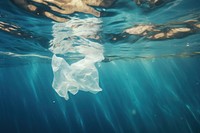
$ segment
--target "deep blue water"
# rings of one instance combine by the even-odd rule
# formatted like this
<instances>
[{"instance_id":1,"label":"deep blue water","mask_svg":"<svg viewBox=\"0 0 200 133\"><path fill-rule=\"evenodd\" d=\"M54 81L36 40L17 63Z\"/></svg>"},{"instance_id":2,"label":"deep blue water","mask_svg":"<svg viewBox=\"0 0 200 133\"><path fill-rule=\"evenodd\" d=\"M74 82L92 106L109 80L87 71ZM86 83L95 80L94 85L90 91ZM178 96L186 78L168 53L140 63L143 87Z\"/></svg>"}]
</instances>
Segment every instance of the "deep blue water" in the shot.
<instances>
[{"instance_id":1,"label":"deep blue water","mask_svg":"<svg viewBox=\"0 0 200 133\"><path fill-rule=\"evenodd\" d=\"M101 33L103 37L101 43L104 47L104 55L106 59L96 65L99 73L99 85L103 90L96 94L80 91L75 95L69 94L70 98L66 100L58 95L52 87L53 75L51 64L52 53L49 49L49 41L53 39L52 30L53 25L52 20L48 19L43 16L36 16L16 6L10 1L2 0L0 3L0 22L6 23L19 26L19 32L23 35L20 36L14 32L7 32L1 29L0 32L0 133L42 133L46 132L51 133L103 133L200 133L200 60L199 56L200 50L200 35L197 33L181 38L155 41L142 38L135 42L131 38L123 39L117 42L109 41L109 35L123 32L123 30L135 24L146 23L152 23L161 24L173 21L181 21L198 18L200 11L200 2L197 0L176 0L163 5L154 9L147 10L138 6L130 0L119 0L112 6L104 11L105 15L101 18L103 27ZM82 13L77 13L72 15L82 18L93 17ZM64 55L66 60L73 62L74 58L70 58L69 55Z\"/></svg>"}]
</instances>

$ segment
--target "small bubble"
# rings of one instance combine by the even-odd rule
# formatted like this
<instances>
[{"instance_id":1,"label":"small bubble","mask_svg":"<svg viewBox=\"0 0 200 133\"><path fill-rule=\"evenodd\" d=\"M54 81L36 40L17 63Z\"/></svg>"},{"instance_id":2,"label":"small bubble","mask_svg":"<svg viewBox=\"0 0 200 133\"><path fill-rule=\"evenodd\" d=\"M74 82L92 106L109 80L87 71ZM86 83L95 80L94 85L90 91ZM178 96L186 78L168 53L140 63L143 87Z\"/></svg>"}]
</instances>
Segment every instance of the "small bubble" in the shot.
<instances>
[{"instance_id":1,"label":"small bubble","mask_svg":"<svg viewBox=\"0 0 200 133\"><path fill-rule=\"evenodd\" d=\"M118 39L117 38L113 38L114 41Z\"/></svg>"},{"instance_id":2,"label":"small bubble","mask_svg":"<svg viewBox=\"0 0 200 133\"><path fill-rule=\"evenodd\" d=\"M51 101L54 103L55 105L55 101Z\"/></svg>"}]
</instances>

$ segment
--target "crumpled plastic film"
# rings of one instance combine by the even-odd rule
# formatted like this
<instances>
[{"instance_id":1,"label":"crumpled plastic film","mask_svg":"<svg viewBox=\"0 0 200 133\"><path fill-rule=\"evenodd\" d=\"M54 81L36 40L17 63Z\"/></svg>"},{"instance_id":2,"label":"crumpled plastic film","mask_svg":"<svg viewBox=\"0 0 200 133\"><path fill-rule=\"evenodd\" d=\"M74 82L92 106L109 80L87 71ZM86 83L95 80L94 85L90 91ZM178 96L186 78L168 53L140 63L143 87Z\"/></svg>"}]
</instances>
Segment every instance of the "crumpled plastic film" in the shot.
<instances>
[{"instance_id":1,"label":"crumpled plastic film","mask_svg":"<svg viewBox=\"0 0 200 133\"><path fill-rule=\"evenodd\" d=\"M100 62L104 59L103 52L103 47L99 44L91 41L85 38L86 35L95 34L99 31L99 21L93 19L89 20L90 19L83 20L73 19L69 22L63 23L55 23L53 27L53 34L54 38L51 42L51 46L50 49L54 54L52 58L52 67L54 75L52 86L59 95L67 100L69 97L68 92L69 92L75 95L79 90L86 91L93 93L96 93L102 90L99 86L99 76L97 68L95 66L96 63ZM65 54L69 52L78 53L85 57L74 63L70 64L63 58L56 55L57 54ZM81 31L85 31L85 34ZM91 23L93 26L92 28ZM79 39L76 38L79 37Z\"/></svg>"}]
</instances>

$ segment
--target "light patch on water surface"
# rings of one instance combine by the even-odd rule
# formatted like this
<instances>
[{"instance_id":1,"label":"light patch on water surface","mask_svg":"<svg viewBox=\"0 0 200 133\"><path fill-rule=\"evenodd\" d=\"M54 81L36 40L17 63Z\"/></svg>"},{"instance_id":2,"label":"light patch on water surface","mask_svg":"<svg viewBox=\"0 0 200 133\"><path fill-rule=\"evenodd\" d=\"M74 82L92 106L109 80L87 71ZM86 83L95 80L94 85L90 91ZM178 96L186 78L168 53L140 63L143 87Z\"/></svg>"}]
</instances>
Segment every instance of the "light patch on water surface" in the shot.
<instances>
[{"instance_id":1,"label":"light patch on water surface","mask_svg":"<svg viewBox=\"0 0 200 133\"><path fill-rule=\"evenodd\" d=\"M66 100L69 99L68 92L69 92L75 95L79 90L93 92L91 93L96 93L102 90L99 86L99 77L98 72L94 64L101 61L104 59L103 52L103 46L98 43L91 41L87 38L95 37L98 32L100 28L101 21L97 18L93 18L81 19L73 18L69 21L64 23L54 23L53 30L53 38L50 43L51 45L50 49L54 54L52 60L52 65L54 76L52 85L55 90L60 96L65 98ZM69 53L81 54L85 57L74 63L70 64L63 58L56 55L57 54L65 54Z\"/></svg>"}]
</instances>

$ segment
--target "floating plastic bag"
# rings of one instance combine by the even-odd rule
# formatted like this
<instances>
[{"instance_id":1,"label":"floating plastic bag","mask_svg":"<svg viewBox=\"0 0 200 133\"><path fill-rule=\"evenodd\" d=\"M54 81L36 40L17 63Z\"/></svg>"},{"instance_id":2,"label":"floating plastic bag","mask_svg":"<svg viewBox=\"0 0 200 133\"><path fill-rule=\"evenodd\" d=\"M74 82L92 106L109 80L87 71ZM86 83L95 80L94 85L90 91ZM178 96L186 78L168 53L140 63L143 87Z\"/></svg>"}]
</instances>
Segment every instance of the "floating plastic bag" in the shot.
<instances>
[{"instance_id":1,"label":"floating plastic bag","mask_svg":"<svg viewBox=\"0 0 200 133\"><path fill-rule=\"evenodd\" d=\"M91 27L90 24L96 22L92 19L91 21L85 20L81 20L81 26L79 20L73 20L73 18L70 22L62 23L58 23L54 24L53 31L54 38L51 42L51 46L50 50L54 53L52 60L52 66L54 77L52 85L55 90L60 96L65 98L66 100L69 99L68 92L69 92L75 95L79 90L93 92L91 93L96 93L102 90L99 86L99 77L97 68L95 67L95 63L102 61L104 58L102 45L91 41L81 36L81 35L96 34L98 29L98 25ZM66 62L66 60L61 57L58 57L54 54L65 54L70 52L79 53L85 57L74 63L70 64ZM82 30L85 30L87 34L83 34ZM73 23L75 28L76 29L71 29Z\"/></svg>"}]
</instances>

